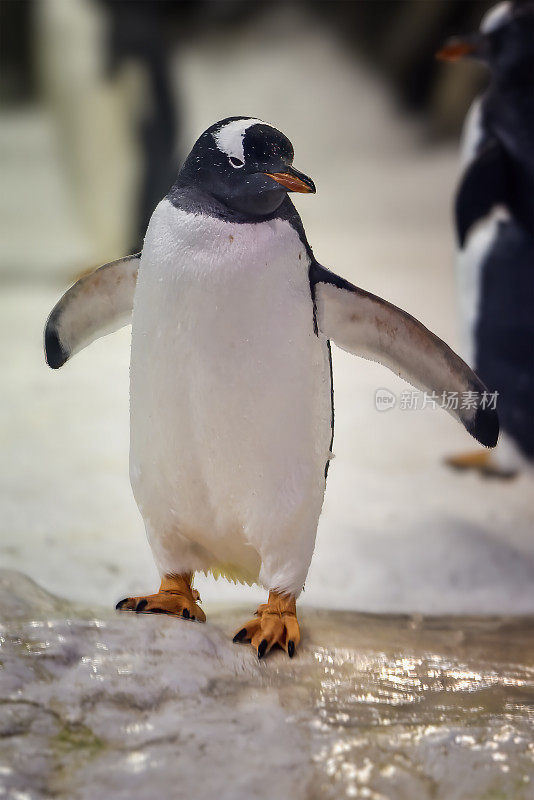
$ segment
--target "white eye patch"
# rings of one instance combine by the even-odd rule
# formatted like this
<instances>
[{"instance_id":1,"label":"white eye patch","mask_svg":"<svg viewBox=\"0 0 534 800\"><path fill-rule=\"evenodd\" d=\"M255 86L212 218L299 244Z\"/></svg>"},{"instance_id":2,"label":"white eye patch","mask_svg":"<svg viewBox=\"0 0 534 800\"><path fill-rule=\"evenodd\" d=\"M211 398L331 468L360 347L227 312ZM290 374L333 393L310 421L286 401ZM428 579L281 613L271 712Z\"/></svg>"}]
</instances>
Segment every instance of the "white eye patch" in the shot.
<instances>
[{"instance_id":1,"label":"white eye patch","mask_svg":"<svg viewBox=\"0 0 534 800\"><path fill-rule=\"evenodd\" d=\"M511 15L512 9L512 4L508 0L504 0L488 11L482 19L480 27L481 32L487 34L492 32L507 22Z\"/></svg>"},{"instance_id":2,"label":"white eye patch","mask_svg":"<svg viewBox=\"0 0 534 800\"><path fill-rule=\"evenodd\" d=\"M247 129L256 124L265 124L262 120L251 118L245 118L232 121L223 126L213 133L214 138L217 146L220 151L229 157L230 161L235 168L239 168L244 164L245 156L244 158L243 140ZM231 159L235 159L240 164L232 163Z\"/></svg>"}]
</instances>

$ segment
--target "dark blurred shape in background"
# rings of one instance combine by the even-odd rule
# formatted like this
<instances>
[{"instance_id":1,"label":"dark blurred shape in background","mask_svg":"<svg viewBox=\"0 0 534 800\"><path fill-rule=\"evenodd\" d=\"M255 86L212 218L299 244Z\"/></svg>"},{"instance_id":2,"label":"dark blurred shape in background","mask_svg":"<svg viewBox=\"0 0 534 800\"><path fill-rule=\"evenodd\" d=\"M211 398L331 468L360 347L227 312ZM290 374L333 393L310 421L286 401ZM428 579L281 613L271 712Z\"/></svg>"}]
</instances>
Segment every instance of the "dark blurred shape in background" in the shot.
<instances>
[{"instance_id":1,"label":"dark blurred shape in background","mask_svg":"<svg viewBox=\"0 0 534 800\"><path fill-rule=\"evenodd\" d=\"M453 77L444 72L441 65L435 61L434 55L442 43L444 35L475 28L483 14L492 4L482 0L467 2L463 0L380 0L376 2L345 2L341 0L326 3L318 1L312 4L322 16L335 22L340 34L356 49L360 50L389 80L403 109L426 117L429 134L435 136L450 136L458 134L467 108L473 95L484 79L483 71L473 70L466 81L466 75Z\"/></svg>"},{"instance_id":2,"label":"dark blurred shape in background","mask_svg":"<svg viewBox=\"0 0 534 800\"><path fill-rule=\"evenodd\" d=\"M462 143L462 171L455 200L459 302L467 358L487 387L497 392L501 433L495 453L479 451L450 458L448 464L460 469L476 469L495 476L510 477L522 470L531 471L534 460L534 56L534 1L514 0L496 7L473 32L450 38L439 55L450 62L472 57L484 65L490 76L489 86L473 104L466 121Z\"/></svg>"},{"instance_id":3,"label":"dark blurred shape in background","mask_svg":"<svg viewBox=\"0 0 534 800\"><path fill-rule=\"evenodd\" d=\"M181 75L172 67L182 41L231 29L235 32L253 17L267 14L283 4L264 0L186 0L162 2L151 0L73 0L62 5L46 0L4 0L0 5L2 42L0 95L3 104L20 104L45 97L55 105L56 115L67 141L65 159L71 162L70 176L78 186L77 195L85 211L82 215L97 228L105 227L96 208L88 209L90 203L79 185L81 176L73 162L84 158L78 151L91 146L78 140L66 117L77 115L73 108L65 112L64 103L84 103L84 94L93 92L96 75L86 85L77 83L77 69L70 61L77 49L66 47L64 37L77 38L79 25L96 26L98 31L100 81L116 87L122 73L135 72L134 89L130 89L129 105L116 111L126 120L135 141L129 144L139 153L138 174L130 177L135 198L131 200L131 219L122 221L123 236L129 240L126 250L138 249L154 206L166 192L180 162L179 144L182 116L187 113L179 99ZM473 29L491 3L481 0L362 0L350 3L345 0L303 0L297 5L304 6L343 41L345 47L364 57L387 78L403 110L423 117L429 139L458 135L469 102L485 80L483 72L474 67L453 74L434 61L434 53L449 33ZM51 60L43 50L51 47L60 48L60 68L46 69ZM110 258L119 255L112 234L106 238ZM63 87L61 99L56 88L59 81L67 83L70 75L73 87Z\"/></svg>"},{"instance_id":4,"label":"dark blurred shape in background","mask_svg":"<svg viewBox=\"0 0 534 800\"><path fill-rule=\"evenodd\" d=\"M173 97L170 61L174 37L172 23L178 12L185 12L188 4L180 3L180 9L176 8L175 4L150 0L99 0L109 15L110 25L106 45L109 75L115 75L125 62L133 61L143 70L146 89L147 101L141 117L137 122L137 130L142 152L142 171L139 190L140 195L131 250L140 250L142 238L155 205L168 190L176 167L176 144L179 121L179 111Z\"/></svg>"},{"instance_id":5,"label":"dark blurred shape in background","mask_svg":"<svg viewBox=\"0 0 534 800\"><path fill-rule=\"evenodd\" d=\"M6 0L0 3L0 100L3 105L31 101L35 96L36 89L31 21L33 6L32 0Z\"/></svg>"}]
</instances>

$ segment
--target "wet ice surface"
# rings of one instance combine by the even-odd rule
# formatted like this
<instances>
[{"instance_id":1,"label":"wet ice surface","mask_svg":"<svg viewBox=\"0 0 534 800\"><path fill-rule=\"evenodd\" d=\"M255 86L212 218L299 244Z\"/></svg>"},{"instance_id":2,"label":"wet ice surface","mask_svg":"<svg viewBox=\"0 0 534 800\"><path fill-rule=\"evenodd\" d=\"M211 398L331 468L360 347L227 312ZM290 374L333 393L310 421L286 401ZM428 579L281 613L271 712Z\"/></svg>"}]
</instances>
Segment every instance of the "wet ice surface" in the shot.
<instances>
[{"instance_id":1,"label":"wet ice surface","mask_svg":"<svg viewBox=\"0 0 534 800\"><path fill-rule=\"evenodd\" d=\"M409 799L532 798L534 773L532 726L534 674L533 618L395 616L303 610L304 645L292 662L281 651L259 664L248 646L232 645L230 635L249 614L249 608L208 608L208 624L82 608L54 598L19 573L4 571L0 577L1 639L1 731L0 786L7 797L114 798L166 797L172 785L185 798L329 798L352 797Z\"/></svg>"}]
</instances>

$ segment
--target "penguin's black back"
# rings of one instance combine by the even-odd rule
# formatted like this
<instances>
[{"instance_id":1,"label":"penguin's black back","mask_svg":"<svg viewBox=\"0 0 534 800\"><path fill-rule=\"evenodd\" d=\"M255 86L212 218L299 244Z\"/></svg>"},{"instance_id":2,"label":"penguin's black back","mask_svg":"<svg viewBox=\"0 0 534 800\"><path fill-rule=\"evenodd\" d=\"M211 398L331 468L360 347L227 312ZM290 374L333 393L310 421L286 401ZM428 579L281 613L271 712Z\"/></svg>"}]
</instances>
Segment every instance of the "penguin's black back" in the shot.
<instances>
[{"instance_id":1,"label":"penguin's black back","mask_svg":"<svg viewBox=\"0 0 534 800\"><path fill-rule=\"evenodd\" d=\"M506 181L507 206L512 213L530 233L534 237L534 72L528 82L517 85L493 87L482 100L481 123L483 134L478 150L483 149L485 140L492 139L499 143L503 158Z\"/></svg>"},{"instance_id":2,"label":"penguin's black back","mask_svg":"<svg viewBox=\"0 0 534 800\"><path fill-rule=\"evenodd\" d=\"M524 231L512 218L499 223L498 232L482 266L479 311L475 333L476 372L489 389L499 392L497 406L502 428L512 437L524 456L534 460L534 238Z\"/></svg>"}]
</instances>

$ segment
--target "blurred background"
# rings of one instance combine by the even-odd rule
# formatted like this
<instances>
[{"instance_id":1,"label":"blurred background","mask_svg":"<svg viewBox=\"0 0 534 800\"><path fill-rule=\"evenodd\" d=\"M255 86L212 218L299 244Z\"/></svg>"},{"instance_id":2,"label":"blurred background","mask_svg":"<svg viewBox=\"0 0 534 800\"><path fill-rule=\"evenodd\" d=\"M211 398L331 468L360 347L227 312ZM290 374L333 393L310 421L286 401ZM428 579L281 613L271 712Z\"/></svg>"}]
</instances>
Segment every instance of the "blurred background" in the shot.
<instances>
[{"instance_id":1,"label":"blurred background","mask_svg":"<svg viewBox=\"0 0 534 800\"><path fill-rule=\"evenodd\" d=\"M167 190L197 136L214 121L232 115L258 116L284 131L295 145L295 165L316 180L317 196L295 198L311 243L320 262L412 313L458 350L451 202L458 174L458 138L468 105L488 79L478 64L440 65L433 55L448 35L473 30L490 4L482 0L391 0L271 2L267 0L155 0L1 0L0 132L1 192L0 335L1 380L0 559L2 566L22 570L50 591L85 602L109 603L154 588L157 576L128 480L128 390L129 328L97 342L56 373L45 367L41 330L54 303L79 273L139 249L152 209ZM377 412L374 391L383 387L398 395L408 387L380 366L334 352L336 436L318 542L303 601L311 604L376 611L525 612L534 610L534 517L531 476L498 482L447 471L442 458L472 445L465 432L440 410ZM202 578L197 583L205 601L262 601L263 592Z\"/></svg>"}]
</instances>

